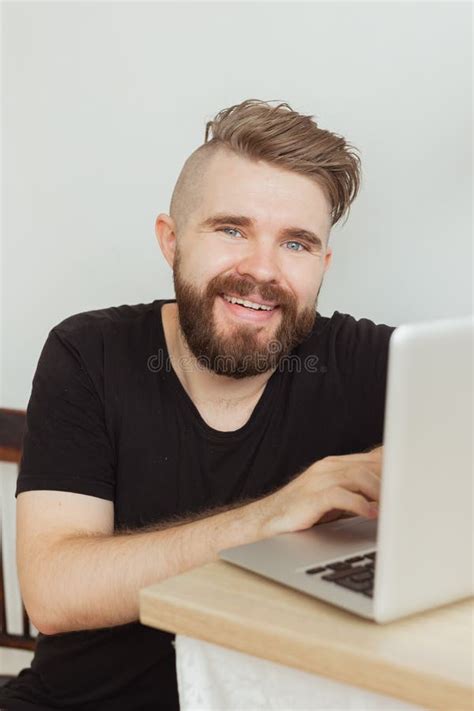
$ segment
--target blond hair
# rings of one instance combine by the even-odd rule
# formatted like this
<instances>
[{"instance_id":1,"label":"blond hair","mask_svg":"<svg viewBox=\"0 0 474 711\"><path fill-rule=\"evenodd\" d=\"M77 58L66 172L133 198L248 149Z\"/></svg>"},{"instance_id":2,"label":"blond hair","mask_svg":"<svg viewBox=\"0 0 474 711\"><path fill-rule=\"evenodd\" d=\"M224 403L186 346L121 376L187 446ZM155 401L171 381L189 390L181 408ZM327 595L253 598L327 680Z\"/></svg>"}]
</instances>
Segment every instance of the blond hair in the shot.
<instances>
[{"instance_id":1,"label":"blond hair","mask_svg":"<svg viewBox=\"0 0 474 711\"><path fill-rule=\"evenodd\" d=\"M222 110L210 121L206 123L205 142L191 154L184 164L174 189L170 206L170 214L175 221L178 233L184 227L188 217L198 207L203 182L210 158L220 149L226 149L251 160L262 160L308 177L316 182L324 192L331 206L331 227L345 214L350 212L350 206L359 192L361 163L356 149L341 136L320 128L310 115L304 115L296 112L284 101L273 107L267 102L255 99L248 99L240 103Z\"/></svg>"}]
</instances>

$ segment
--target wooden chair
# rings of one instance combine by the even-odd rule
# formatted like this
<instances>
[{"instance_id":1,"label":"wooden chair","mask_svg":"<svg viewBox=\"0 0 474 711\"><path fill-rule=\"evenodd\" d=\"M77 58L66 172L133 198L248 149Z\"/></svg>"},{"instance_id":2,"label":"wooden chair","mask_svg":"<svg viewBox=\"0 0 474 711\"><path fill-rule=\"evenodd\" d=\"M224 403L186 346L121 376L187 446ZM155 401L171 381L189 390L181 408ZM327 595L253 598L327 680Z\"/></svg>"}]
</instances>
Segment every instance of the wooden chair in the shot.
<instances>
[{"instance_id":1,"label":"wooden chair","mask_svg":"<svg viewBox=\"0 0 474 711\"><path fill-rule=\"evenodd\" d=\"M20 464L22 440L26 422L26 413L22 410L0 408L0 462L12 462ZM22 634L8 633L6 623L6 605L3 570L1 528L0 531L0 647L23 649L34 651L36 643L35 637L30 634L29 619L22 600ZM0 675L0 686L13 677L6 675Z\"/></svg>"}]
</instances>

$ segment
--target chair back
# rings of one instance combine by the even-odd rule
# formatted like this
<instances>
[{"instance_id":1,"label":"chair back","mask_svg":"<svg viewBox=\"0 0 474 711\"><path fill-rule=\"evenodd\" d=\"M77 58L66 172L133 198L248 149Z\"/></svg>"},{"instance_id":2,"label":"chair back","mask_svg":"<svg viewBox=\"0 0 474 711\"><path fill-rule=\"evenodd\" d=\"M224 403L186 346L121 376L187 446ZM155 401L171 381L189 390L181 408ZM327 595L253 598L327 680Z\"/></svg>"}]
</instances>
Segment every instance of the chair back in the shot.
<instances>
[{"instance_id":1,"label":"chair back","mask_svg":"<svg viewBox=\"0 0 474 711\"><path fill-rule=\"evenodd\" d=\"M8 520L6 516L0 515L0 521L1 525L0 530L0 647L9 647L21 649L34 650L36 645L36 639L30 632L30 621L22 600L21 605L22 612L21 633L15 634L7 631L7 619L6 588L5 584L6 574L3 563L4 557L2 548L9 542L4 538L8 531L4 523ZM13 463L18 468L21 458L22 442L26 424L26 412L22 410L0 408L0 462ZM0 496L0 513L5 513L6 506L13 506L14 502L4 500ZM0 490L6 491L6 487L1 487L2 482L0 480ZM0 467L0 477L3 473Z\"/></svg>"}]
</instances>

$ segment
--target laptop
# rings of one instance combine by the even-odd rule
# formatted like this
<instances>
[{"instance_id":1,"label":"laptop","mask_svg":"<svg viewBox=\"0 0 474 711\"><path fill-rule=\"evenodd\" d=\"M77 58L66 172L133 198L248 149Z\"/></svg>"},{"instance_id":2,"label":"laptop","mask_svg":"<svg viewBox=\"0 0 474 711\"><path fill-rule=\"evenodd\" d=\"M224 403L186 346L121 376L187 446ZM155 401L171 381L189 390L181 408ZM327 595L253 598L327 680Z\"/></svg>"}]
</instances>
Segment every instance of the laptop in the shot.
<instances>
[{"instance_id":1,"label":"laptop","mask_svg":"<svg viewBox=\"0 0 474 711\"><path fill-rule=\"evenodd\" d=\"M473 352L474 318L465 317L397 326L390 339L385 406L381 490L378 519L354 516L220 551L219 558L378 623L385 623L471 596L474 591L472 562L473 558L472 449L473 427Z\"/></svg>"}]
</instances>

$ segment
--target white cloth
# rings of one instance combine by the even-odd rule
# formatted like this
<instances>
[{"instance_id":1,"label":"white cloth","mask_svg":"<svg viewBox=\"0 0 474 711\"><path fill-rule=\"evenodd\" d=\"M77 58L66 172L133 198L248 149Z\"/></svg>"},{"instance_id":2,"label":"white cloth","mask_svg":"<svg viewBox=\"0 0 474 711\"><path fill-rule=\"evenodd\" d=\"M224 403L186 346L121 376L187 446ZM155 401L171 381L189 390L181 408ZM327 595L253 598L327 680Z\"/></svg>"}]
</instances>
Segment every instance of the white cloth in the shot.
<instances>
[{"instance_id":1,"label":"white cloth","mask_svg":"<svg viewBox=\"0 0 474 711\"><path fill-rule=\"evenodd\" d=\"M420 711L423 707L412 705L387 696L374 693L343 683L213 644L177 634L175 643L178 686L181 711L373 711Z\"/></svg>"}]
</instances>

